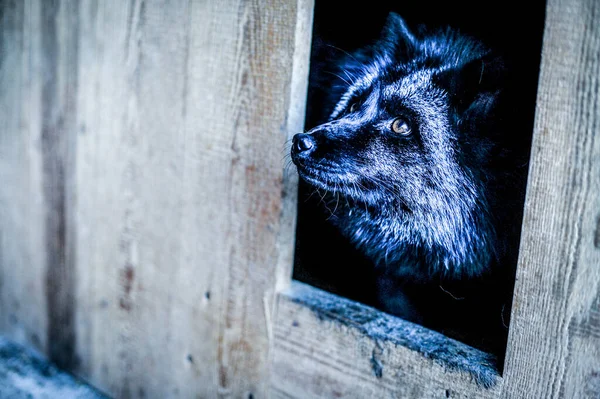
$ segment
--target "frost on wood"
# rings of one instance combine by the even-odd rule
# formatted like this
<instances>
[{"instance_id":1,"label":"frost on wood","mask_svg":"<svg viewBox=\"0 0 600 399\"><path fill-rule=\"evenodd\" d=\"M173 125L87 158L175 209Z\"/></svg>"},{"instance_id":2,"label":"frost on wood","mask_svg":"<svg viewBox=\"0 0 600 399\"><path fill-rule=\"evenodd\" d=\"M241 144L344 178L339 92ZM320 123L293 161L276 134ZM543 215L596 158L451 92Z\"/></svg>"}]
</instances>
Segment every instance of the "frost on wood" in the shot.
<instances>
[{"instance_id":1,"label":"frost on wood","mask_svg":"<svg viewBox=\"0 0 600 399\"><path fill-rule=\"evenodd\" d=\"M377 343L388 341L396 345L400 345L417 352L440 365L448 372L465 372L481 387L490 388L496 385L500 377L498 372L497 359L492 355L467 345L421 326L381 312L369 307L314 288L299 282L295 282L285 294L294 302L302 304L314 311L320 320L335 320L349 327L357 329L363 334ZM382 364L373 356L371 362L375 375L382 375Z\"/></svg>"},{"instance_id":2,"label":"frost on wood","mask_svg":"<svg viewBox=\"0 0 600 399\"><path fill-rule=\"evenodd\" d=\"M31 350L0 337L0 397L16 399L49 399L60 398L83 399L105 399L106 397L92 388L76 379L71 375L60 370Z\"/></svg>"}]
</instances>

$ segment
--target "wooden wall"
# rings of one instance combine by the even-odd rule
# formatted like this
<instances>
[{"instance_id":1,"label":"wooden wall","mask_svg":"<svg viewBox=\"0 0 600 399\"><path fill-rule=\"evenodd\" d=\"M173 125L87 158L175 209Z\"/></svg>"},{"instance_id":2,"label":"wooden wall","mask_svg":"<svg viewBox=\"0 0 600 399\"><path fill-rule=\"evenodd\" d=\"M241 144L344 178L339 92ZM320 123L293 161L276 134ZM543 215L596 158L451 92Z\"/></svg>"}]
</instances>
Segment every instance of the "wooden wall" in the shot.
<instances>
[{"instance_id":1,"label":"wooden wall","mask_svg":"<svg viewBox=\"0 0 600 399\"><path fill-rule=\"evenodd\" d=\"M329 296L309 308L306 298L316 298L311 288L297 286L277 296L289 283L295 219L295 174L283 174L284 144L291 134L302 129L312 9L312 0L199 1L117 0L2 0L0 12L0 333L44 351L54 360L115 397L320 397L369 395L377 397L480 397L547 398L598 397L600 390L600 32L600 3L596 0L548 0L531 167L510 336L504 375L492 375L489 389L473 382L467 373L451 371L403 343L407 337L366 334L363 323L386 318L341 300L344 310L360 318L340 321L341 314L318 308Z\"/></svg>"},{"instance_id":2,"label":"wooden wall","mask_svg":"<svg viewBox=\"0 0 600 399\"><path fill-rule=\"evenodd\" d=\"M312 11L311 1L227 1L89 0L0 1L0 331L13 339L34 345L63 367L74 371L114 397L264 397L268 388L269 348L276 286L290 281L293 247L295 178L283 180L284 146L289 134L302 130Z\"/></svg>"}]
</instances>

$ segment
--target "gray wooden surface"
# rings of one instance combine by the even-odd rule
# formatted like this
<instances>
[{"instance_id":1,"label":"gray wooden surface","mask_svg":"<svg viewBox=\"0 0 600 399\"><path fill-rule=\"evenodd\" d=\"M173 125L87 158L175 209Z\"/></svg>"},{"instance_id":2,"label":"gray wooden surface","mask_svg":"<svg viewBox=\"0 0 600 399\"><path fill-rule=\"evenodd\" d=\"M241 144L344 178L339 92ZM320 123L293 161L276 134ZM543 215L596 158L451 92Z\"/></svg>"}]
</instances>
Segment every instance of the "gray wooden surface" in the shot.
<instances>
[{"instance_id":1,"label":"gray wooden surface","mask_svg":"<svg viewBox=\"0 0 600 399\"><path fill-rule=\"evenodd\" d=\"M47 246L54 248L55 244L47 235L46 222L56 228L50 220L56 214L51 211L53 199L47 196L56 180L47 181L51 161L42 154L42 133L44 129L42 114L48 112L49 104L43 105L42 96L45 80L49 79L41 52L41 31L33 28L41 25L41 11L35 2L3 1L0 17L0 274L0 329L18 342L27 342L44 351L48 349L47 333L49 324L47 309L49 303L46 293L46 266L48 261ZM61 156L62 151L55 151L56 157Z\"/></svg>"},{"instance_id":2,"label":"gray wooden surface","mask_svg":"<svg viewBox=\"0 0 600 399\"><path fill-rule=\"evenodd\" d=\"M516 398L600 398L600 23L600 3L596 0L548 0L530 173L517 278L506 365L506 396Z\"/></svg>"},{"instance_id":3,"label":"gray wooden surface","mask_svg":"<svg viewBox=\"0 0 600 399\"><path fill-rule=\"evenodd\" d=\"M4 0L0 18L0 330L17 341L32 345L115 397L281 397L433 397L594 398L600 396L600 54L600 3L596 0L549 0L530 174L515 300L505 372L490 389L478 386L467 371L453 371L399 339L375 337L350 318L323 317L322 311L294 297L294 287L277 296L288 287L293 253L296 175L283 173L284 142L302 127L312 1L178 1Z\"/></svg>"},{"instance_id":4,"label":"gray wooden surface","mask_svg":"<svg viewBox=\"0 0 600 399\"><path fill-rule=\"evenodd\" d=\"M499 375L492 356L422 327L385 314L367 306L319 290L302 283L297 282L279 296L277 317L275 323L272 376L272 397L277 398L462 398L497 398L502 388L502 380Z\"/></svg>"},{"instance_id":5,"label":"gray wooden surface","mask_svg":"<svg viewBox=\"0 0 600 399\"><path fill-rule=\"evenodd\" d=\"M0 255L1 297L0 330L18 341L32 344L63 366L116 397L264 397L268 389L269 351L276 285L289 283L293 242L295 190L294 179L283 181L284 145L290 133L300 131L305 97L312 2L253 1L120 1L32 0L1 2L0 108Z\"/></svg>"}]
</instances>

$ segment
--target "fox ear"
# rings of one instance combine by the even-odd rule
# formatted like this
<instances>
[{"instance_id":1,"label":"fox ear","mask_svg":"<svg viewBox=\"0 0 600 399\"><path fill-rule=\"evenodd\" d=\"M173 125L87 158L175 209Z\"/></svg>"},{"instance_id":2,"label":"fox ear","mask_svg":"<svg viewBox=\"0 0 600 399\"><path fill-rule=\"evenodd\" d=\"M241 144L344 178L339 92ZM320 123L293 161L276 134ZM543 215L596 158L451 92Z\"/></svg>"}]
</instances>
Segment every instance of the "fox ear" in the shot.
<instances>
[{"instance_id":1,"label":"fox ear","mask_svg":"<svg viewBox=\"0 0 600 399\"><path fill-rule=\"evenodd\" d=\"M395 56L405 57L413 52L417 47L418 43L418 39L411 31L402 17L398 14L394 12L390 12L387 18L382 31L380 41L384 48L390 52Z\"/></svg>"},{"instance_id":2,"label":"fox ear","mask_svg":"<svg viewBox=\"0 0 600 399\"><path fill-rule=\"evenodd\" d=\"M434 78L435 83L446 90L450 95L457 106L467 107L476 99L479 94L496 92L503 87L506 79L506 70L503 60L500 56L489 53L458 67L448 69L437 74Z\"/></svg>"}]
</instances>

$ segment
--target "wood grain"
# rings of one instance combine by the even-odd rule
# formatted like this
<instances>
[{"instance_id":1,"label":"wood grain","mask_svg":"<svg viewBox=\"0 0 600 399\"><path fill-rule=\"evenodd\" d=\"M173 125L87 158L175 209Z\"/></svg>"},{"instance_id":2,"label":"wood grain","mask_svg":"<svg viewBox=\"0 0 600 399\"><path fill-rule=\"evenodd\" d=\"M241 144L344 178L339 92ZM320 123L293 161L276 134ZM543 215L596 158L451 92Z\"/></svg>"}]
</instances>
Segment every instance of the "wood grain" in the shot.
<instances>
[{"instance_id":1,"label":"wood grain","mask_svg":"<svg viewBox=\"0 0 600 399\"><path fill-rule=\"evenodd\" d=\"M45 70L41 91L41 129L43 197L45 202L45 241L46 273L45 280L46 288L48 324L47 329L47 349L49 357L60 366L66 368L72 368L76 365L75 352L76 337L74 320L76 305L74 293L76 280L73 238L76 233L76 225L70 224L74 204L73 179L77 109L76 99L78 82L76 74L78 59L78 1L65 1L60 4L55 0L41 3L41 25L36 32L41 38L41 61Z\"/></svg>"},{"instance_id":2,"label":"wood grain","mask_svg":"<svg viewBox=\"0 0 600 399\"><path fill-rule=\"evenodd\" d=\"M282 220L283 150L291 122L299 119L291 112L303 98L291 99L297 14L308 12L292 3L273 1L178 2L85 2L81 8L82 37L79 73L79 133L76 165L78 249L78 352L82 360L80 371L102 388L118 396L187 397L264 397L267 391L270 325L280 249L289 252L291 241L281 247L280 234L292 238L289 220Z\"/></svg>"},{"instance_id":3,"label":"wood grain","mask_svg":"<svg viewBox=\"0 0 600 399\"><path fill-rule=\"evenodd\" d=\"M305 99L311 2L253 1L164 1L154 0L106 1L34 1L2 2L1 105L2 120L0 173L9 181L0 188L0 256L2 275L2 331L22 342L33 343L67 367L114 397L265 397L268 391L271 324L276 287L289 281L293 243L295 188L293 180L282 181L285 144L291 132L300 132Z\"/></svg>"},{"instance_id":4,"label":"wood grain","mask_svg":"<svg viewBox=\"0 0 600 399\"><path fill-rule=\"evenodd\" d=\"M526 398L596 398L600 396L600 321L598 317L600 302L600 248L596 241L600 208L600 28L597 22L600 17L600 4L595 0L548 1L530 173L512 318L506 365L505 397Z\"/></svg>"},{"instance_id":5,"label":"wood grain","mask_svg":"<svg viewBox=\"0 0 600 399\"><path fill-rule=\"evenodd\" d=\"M32 344L114 397L438 397L591 398L600 396L600 99L600 6L596 0L549 0L528 191L505 375L492 377L494 387L482 388L468 371L449 368L393 332L376 337L363 327L368 322L390 323L381 313L342 300L352 317L321 310L295 284L279 297L276 292L289 286L295 212L295 175L282 175L285 141L302 126L312 2L246 1L36 1L2 1L0 19L0 317L0 330L19 342Z\"/></svg>"},{"instance_id":6,"label":"wood grain","mask_svg":"<svg viewBox=\"0 0 600 399\"><path fill-rule=\"evenodd\" d=\"M47 245L50 241L44 224L49 216L47 200L52 188L44 188L44 162L46 158L42 144L42 89L46 78L42 56L41 33L35 28L41 24L41 7L37 2L4 1L0 18L0 271L0 330L20 343L27 343L40 350L46 350L48 346L46 331L48 327L46 287Z\"/></svg>"},{"instance_id":7,"label":"wood grain","mask_svg":"<svg viewBox=\"0 0 600 399\"><path fill-rule=\"evenodd\" d=\"M463 397L494 398L498 397L503 382L494 366L490 355L448 338L438 333L388 315L369 307L295 281L292 287L279 296L277 317L275 321L273 371L273 397L316 398L379 398L383 397L406 398L459 398Z\"/></svg>"}]
</instances>

